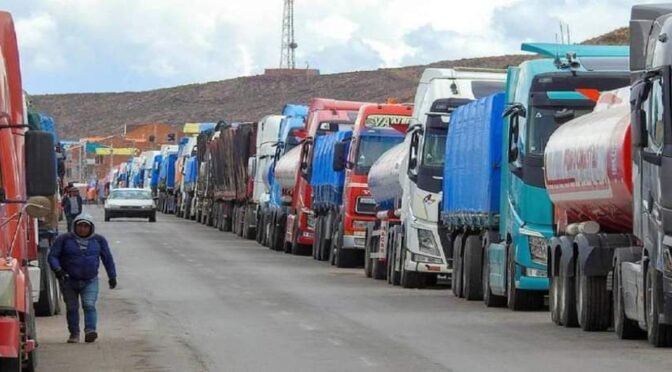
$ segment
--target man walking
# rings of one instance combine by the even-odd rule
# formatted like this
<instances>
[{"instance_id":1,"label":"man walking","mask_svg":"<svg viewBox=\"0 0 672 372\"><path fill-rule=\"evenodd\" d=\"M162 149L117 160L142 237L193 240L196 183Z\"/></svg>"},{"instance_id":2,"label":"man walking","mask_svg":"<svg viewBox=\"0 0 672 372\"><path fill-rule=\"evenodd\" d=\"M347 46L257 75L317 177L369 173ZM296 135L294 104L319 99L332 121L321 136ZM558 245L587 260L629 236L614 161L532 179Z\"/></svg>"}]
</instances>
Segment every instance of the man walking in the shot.
<instances>
[{"instance_id":1,"label":"man walking","mask_svg":"<svg viewBox=\"0 0 672 372\"><path fill-rule=\"evenodd\" d=\"M62 203L63 208L66 219L68 232L72 232L72 223L75 218L81 213L82 213L83 203L81 196L79 194L79 190L75 187L70 188L67 196L63 198Z\"/></svg>"},{"instance_id":2,"label":"man walking","mask_svg":"<svg viewBox=\"0 0 672 372\"><path fill-rule=\"evenodd\" d=\"M48 258L49 264L60 282L67 309L67 320L70 336L66 342L71 343L80 342L79 307L80 297L84 314L84 323L85 341L89 343L94 342L98 336L96 329L97 321L96 303L99 290L98 269L101 260L107 273L109 288L113 289L117 286L115 264L108 243L104 237L95 233L95 225L93 219L87 214L81 214L73 220L73 231L60 235L53 243Z\"/></svg>"}]
</instances>

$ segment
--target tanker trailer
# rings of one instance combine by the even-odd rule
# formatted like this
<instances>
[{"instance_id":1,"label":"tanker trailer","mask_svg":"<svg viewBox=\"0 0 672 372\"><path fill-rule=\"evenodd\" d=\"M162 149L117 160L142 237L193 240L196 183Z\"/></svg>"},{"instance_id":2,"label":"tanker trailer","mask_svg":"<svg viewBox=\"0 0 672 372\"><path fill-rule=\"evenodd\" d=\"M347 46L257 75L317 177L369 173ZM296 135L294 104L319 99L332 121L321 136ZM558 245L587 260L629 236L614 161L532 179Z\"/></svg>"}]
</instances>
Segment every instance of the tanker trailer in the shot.
<instances>
[{"instance_id":1,"label":"tanker trailer","mask_svg":"<svg viewBox=\"0 0 672 372\"><path fill-rule=\"evenodd\" d=\"M398 277L390 275L389 256L391 244L395 244L393 230L401 228L400 224L399 211L403 190L399 178L401 163L408 156L408 147L402 143L395 146L383 154L372 166L368 176L368 184L371 195L375 201L377 210L376 219L367 226L365 253L365 259L370 261L372 278L380 280L388 278L388 283L398 285L400 281Z\"/></svg>"},{"instance_id":2,"label":"tanker trailer","mask_svg":"<svg viewBox=\"0 0 672 372\"><path fill-rule=\"evenodd\" d=\"M274 222L273 227L270 232L271 249L276 250L285 250L286 253L290 253L284 243L285 239L286 223L287 217L292 199L292 194L295 188L296 176L300 166L301 150L301 146L295 146L283 155L277 160L273 169L273 177L276 183L279 185L281 197L280 196L281 208L276 210L272 218Z\"/></svg>"},{"instance_id":3,"label":"tanker trailer","mask_svg":"<svg viewBox=\"0 0 672 372\"><path fill-rule=\"evenodd\" d=\"M602 94L593 112L564 124L550 137L544 153L545 183L550 198L555 208L554 218L558 233L548 241L549 306L552 320L557 324L568 327L579 326L586 331L604 331L611 325L611 282L616 283L613 270L614 251L618 247L628 247L636 244L632 234L633 198L629 87Z\"/></svg>"}]
</instances>

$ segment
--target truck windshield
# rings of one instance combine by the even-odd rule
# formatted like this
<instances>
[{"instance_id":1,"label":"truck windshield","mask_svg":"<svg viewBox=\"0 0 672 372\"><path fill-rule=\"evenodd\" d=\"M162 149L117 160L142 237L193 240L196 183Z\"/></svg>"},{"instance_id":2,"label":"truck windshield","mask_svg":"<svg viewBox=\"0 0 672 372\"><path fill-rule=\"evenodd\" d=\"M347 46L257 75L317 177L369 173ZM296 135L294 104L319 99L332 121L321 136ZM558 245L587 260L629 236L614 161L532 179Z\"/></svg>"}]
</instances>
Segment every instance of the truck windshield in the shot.
<instances>
[{"instance_id":1,"label":"truck windshield","mask_svg":"<svg viewBox=\"0 0 672 372\"><path fill-rule=\"evenodd\" d=\"M375 161L385 152L403 141L404 137L400 136L360 136L354 171L357 175L367 174Z\"/></svg>"},{"instance_id":2,"label":"truck windshield","mask_svg":"<svg viewBox=\"0 0 672 372\"><path fill-rule=\"evenodd\" d=\"M591 108L585 106L577 108L565 106L556 106L554 107L532 107L528 121L528 133L529 153L536 155L543 155L547 143L554 131L562 125L571 120L586 114L592 112Z\"/></svg>"},{"instance_id":3,"label":"truck windshield","mask_svg":"<svg viewBox=\"0 0 672 372\"><path fill-rule=\"evenodd\" d=\"M424 143L422 161L422 167L442 168L444 163L444 159L446 139L447 135L446 130L436 129L427 132Z\"/></svg>"}]
</instances>

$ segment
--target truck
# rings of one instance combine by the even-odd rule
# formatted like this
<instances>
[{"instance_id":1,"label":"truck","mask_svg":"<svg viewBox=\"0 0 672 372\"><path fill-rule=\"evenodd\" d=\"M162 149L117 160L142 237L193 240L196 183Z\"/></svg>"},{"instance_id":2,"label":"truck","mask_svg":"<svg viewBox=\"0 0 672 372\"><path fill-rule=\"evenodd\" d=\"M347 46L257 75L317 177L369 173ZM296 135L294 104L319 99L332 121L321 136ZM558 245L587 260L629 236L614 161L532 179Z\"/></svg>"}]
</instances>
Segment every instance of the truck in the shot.
<instances>
[{"instance_id":1,"label":"truck","mask_svg":"<svg viewBox=\"0 0 672 372\"><path fill-rule=\"evenodd\" d=\"M333 149L333 171L346 171L341 198L342 203L313 208L317 217L313 247L313 258L326 261L332 256L334 265L341 267L351 267L364 265L366 270L365 253L366 231L368 224L375 220L376 206L368 188L368 174L373 164L381 155L394 146L402 142L412 114L411 105L385 104L367 104L360 108L350 140L338 142Z\"/></svg>"},{"instance_id":2,"label":"truck","mask_svg":"<svg viewBox=\"0 0 672 372\"><path fill-rule=\"evenodd\" d=\"M255 234L255 222L249 214L245 214L248 201L251 200L253 180L249 175L248 168L250 157L254 156L256 149L256 134L257 122L231 123L220 122L208 143L208 187L200 204L206 220L211 221L213 226L222 231L232 231L251 240Z\"/></svg>"},{"instance_id":3,"label":"truck","mask_svg":"<svg viewBox=\"0 0 672 372\"><path fill-rule=\"evenodd\" d=\"M300 161L299 156L295 157L296 161L292 164L289 158L284 158L285 154L299 145L305 136L305 121L308 111L308 106L293 104L286 104L282 111L283 118L280 124L277 142L271 163L267 170L266 178L269 184L269 201L266 208L261 208L265 227L261 238L271 250L283 250L286 225L286 219L291 203L291 196L294 186L294 182ZM280 168L279 173L286 173L286 179L291 180L285 188L280 181L277 173L281 157L286 166Z\"/></svg>"},{"instance_id":4,"label":"truck","mask_svg":"<svg viewBox=\"0 0 672 372\"><path fill-rule=\"evenodd\" d=\"M38 296L34 298L34 308L36 316L50 316L59 314L61 310L61 304L60 300L61 294L57 280L47 261L49 249L59 233L58 224L60 213L60 191L63 187L62 180L64 173L64 164L65 157L56 130L56 122L52 117L44 113L28 111L28 122L31 130L38 130L51 134L55 144L54 152L57 162L53 176L56 181L57 190L51 200L50 213L44 217L37 219L38 241L36 263L40 269L39 285L40 291Z\"/></svg>"},{"instance_id":5,"label":"truck","mask_svg":"<svg viewBox=\"0 0 672 372\"><path fill-rule=\"evenodd\" d=\"M248 203L244 213L246 217L255 221L255 229L249 233L254 232L254 238L261 244L265 225L265 217L270 199L270 184L268 181L268 170L273 160L278 143L278 139L282 121L285 117L282 115L268 115L261 119L257 125L256 150L255 155L249 159L249 176L253 178L253 186L252 197Z\"/></svg>"},{"instance_id":6,"label":"truck","mask_svg":"<svg viewBox=\"0 0 672 372\"><path fill-rule=\"evenodd\" d=\"M184 140L179 147L176 168L175 192L177 205L176 216L188 219L194 219L196 214L194 206L199 167L197 152L197 143L198 137L201 133L213 131L217 123L186 123L183 128L183 132L186 136Z\"/></svg>"},{"instance_id":7,"label":"truck","mask_svg":"<svg viewBox=\"0 0 672 372\"><path fill-rule=\"evenodd\" d=\"M548 139L556 129L569 121L592 111L601 92L618 88L628 84L627 62L628 48L619 46L569 45L562 44L524 43L521 50L536 53L546 57L525 62L508 70L502 152L502 163L499 218L496 234L490 229L476 239L468 232L454 236L454 292L458 296L484 300L487 306L505 306L516 311L542 308L549 286L547 267L547 241L554 233L553 208L545 187L543 154Z\"/></svg>"},{"instance_id":8,"label":"truck","mask_svg":"<svg viewBox=\"0 0 672 372\"><path fill-rule=\"evenodd\" d=\"M578 325L585 331L602 331L611 325L620 339L631 339L644 336L656 347L672 347L672 275L670 212L670 170L671 119L669 103L672 65L668 36L672 29L672 4L633 5L630 20L630 92L626 89L605 96L604 109L574 121L551 137L545 155L545 163L552 168L547 170L549 193L560 213L558 234L550 240L548 254L551 285L550 305L551 317L555 323L569 327ZM558 158L561 153L568 153L568 159Z\"/></svg>"},{"instance_id":9,"label":"truck","mask_svg":"<svg viewBox=\"0 0 672 372\"><path fill-rule=\"evenodd\" d=\"M395 148L396 153L404 156L400 161L386 164L378 162L379 167L385 168L384 173L375 172L383 178L374 180L371 171L369 182L379 197L374 196L378 202L376 228L368 231L374 239L367 238L369 249L376 258L373 263L380 272L384 264L386 277L389 283L407 288L421 288L434 283L439 275L448 276L452 274L452 245L448 234L443 232L440 222L441 185L445 145L449 119L452 112L461 105L503 89L506 75L496 70L470 69L443 69L429 68L423 72L416 93L411 123L403 143L404 151ZM388 175L399 177L396 181Z\"/></svg>"},{"instance_id":10,"label":"truck","mask_svg":"<svg viewBox=\"0 0 672 372\"><path fill-rule=\"evenodd\" d=\"M312 197L312 189L309 183L312 169L314 142L316 138L325 134L352 127L357 116L359 108L366 103L360 102L342 101L320 98L314 98L309 105L309 112L306 122L306 137L301 146L299 171L296 176L292 198L292 204L286 220L285 243L284 241L285 251L297 255L309 255L312 250L315 219L311 205Z\"/></svg>"},{"instance_id":11,"label":"truck","mask_svg":"<svg viewBox=\"0 0 672 372\"><path fill-rule=\"evenodd\" d=\"M161 163L159 164L158 191L158 198L157 209L163 213L168 214L174 213L175 209L175 199L174 195L176 163L178 154L178 145L163 145L161 151Z\"/></svg>"},{"instance_id":12,"label":"truck","mask_svg":"<svg viewBox=\"0 0 672 372\"><path fill-rule=\"evenodd\" d=\"M156 189L158 178L158 168L155 169L155 163L160 162L160 151L146 151L140 154L141 162L141 184L143 188L147 189L152 190Z\"/></svg>"},{"instance_id":13,"label":"truck","mask_svg":"<svg viewBox=\"0 0 672 372\"><path fill-rule=\"evenodd\" d=\"M57 192L55 144L51 133L37 130L27 130L28 120L22 86L18 48L13 20L9 13L0 10L0 54L4 57L0 69L0 110L3 114L0 118L0 162L1 166L0 189L0 214L7 217L0 230L0 316L0 371L35 371L37 367L37 344L35 320L34 299L39 297L41 270L38 260L38 235L36 218L44 218L53 213L54 207L53 199Z\"/></svg>"}]
</instances>

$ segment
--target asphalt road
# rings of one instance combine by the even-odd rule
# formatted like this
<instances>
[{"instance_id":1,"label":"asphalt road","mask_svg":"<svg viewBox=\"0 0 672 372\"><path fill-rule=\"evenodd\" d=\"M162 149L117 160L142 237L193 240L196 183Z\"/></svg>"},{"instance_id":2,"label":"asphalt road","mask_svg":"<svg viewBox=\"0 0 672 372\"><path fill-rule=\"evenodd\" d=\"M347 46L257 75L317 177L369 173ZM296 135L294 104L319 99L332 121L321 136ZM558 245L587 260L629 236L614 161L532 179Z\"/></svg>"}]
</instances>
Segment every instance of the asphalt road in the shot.
<instances>
[{"instance_id":1,"label":"asphalt road","mask_svg":"<svg viewBox=\"0 0 672 372\"><path fill-rule=\"evenodd\" d=\"M553 325L547 312L516 313L503 309L487 309L479 302L467 302L454 298L448 289L408 290L365 278L361 269L337 269L308 257L299 257L278 253L230 234L171 216L159 215L157 224L134 219L98 223L97 228L111 242L119 273L119 288L115 290L102 289L99 304L99 341L95 344L64 344L67 335L63 316L39 319L40 371L344 371L561 371L576 370L599 371L668 370L672 364L672 353L668 350L654 349L644 341L619 341L612 332L586 333ZM101 212L93 207L94 215L102 222Z\"/></svg>"}]
</instances>

